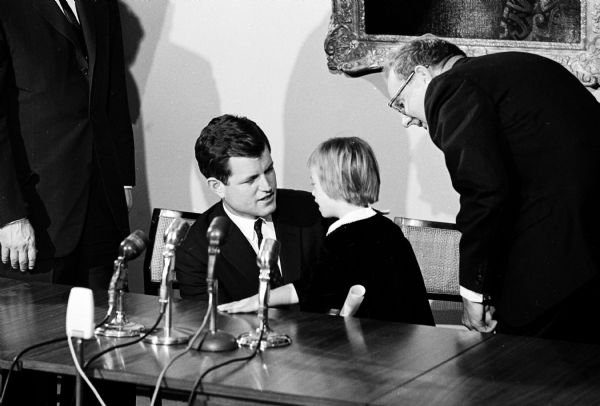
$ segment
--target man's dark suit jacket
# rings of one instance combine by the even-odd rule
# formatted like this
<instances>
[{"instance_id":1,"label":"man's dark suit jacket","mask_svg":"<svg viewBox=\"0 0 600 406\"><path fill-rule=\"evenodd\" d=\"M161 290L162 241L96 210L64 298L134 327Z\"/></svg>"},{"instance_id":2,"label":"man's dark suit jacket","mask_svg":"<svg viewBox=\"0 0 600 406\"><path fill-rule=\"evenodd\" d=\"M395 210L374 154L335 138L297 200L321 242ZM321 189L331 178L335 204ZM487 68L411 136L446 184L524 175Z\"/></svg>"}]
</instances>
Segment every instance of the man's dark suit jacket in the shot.
<instances>
[{"instance_id":1,"label":"man's dark suit jacket","mask_svg":"<svg viewBox=\"0 0 600 406\"><path fill-rule=\"evenodd\" d=\"M299 295L303 294L312 266L316 260L326 231L326 225L312 196L308 192L282 189L278 189L276 197L276 210L272 215L278 241L281 243L280 256L282 275L285 283L293 283ZM234 223L230 221L230 226L216 261L215 272L219 287L219 303L225 303L242 299L258 293L258 282L259 271L256 261L256 253L248 241ZM211 207L199 217L191 228L186 238L176 251L175 268L180 290L181 297L206 300L206 279L208 251L207 229L213 219L218 216L226 216L221 201Z\"/></svg>"},{"instance_id":2,"label":"man's dark suit jacket","mask_svg":"<svg viewBox=\"0 0 600 406\"><path fill-rule=\"evenodd\" d=\"M28 217L34 227L39 258L59 257L69 254L79 241L87 210L92 165L96 165L116 224L121 234L127 235L129 225L123 185L134 185L134 162L133 139L127 101L120 20L116 0L76 0L89 60L85 58L84 48L54 0L0 0L0 226L19 218Z\"/></svg>"},{"instance_id":3,"label":"man's dark suit jacket","mask_svg":"<svg viewBox=\"0 0 600 406\"><path fill-rule=\"evenodd\" d=\"M600 133L598 129L600 105L578 79L558 63L533 54L507 52L460 60L448 71L433 79L426 92L425 109L432 141L443 151L454 188L459 192L461 205L456 224L462 233L460 245L460 285L476 292L491 294L499 316L510 325L516 327L528 324L575 292L598 274L600 249L598 208L600 185Z\"/></svg>"}]
</instances>

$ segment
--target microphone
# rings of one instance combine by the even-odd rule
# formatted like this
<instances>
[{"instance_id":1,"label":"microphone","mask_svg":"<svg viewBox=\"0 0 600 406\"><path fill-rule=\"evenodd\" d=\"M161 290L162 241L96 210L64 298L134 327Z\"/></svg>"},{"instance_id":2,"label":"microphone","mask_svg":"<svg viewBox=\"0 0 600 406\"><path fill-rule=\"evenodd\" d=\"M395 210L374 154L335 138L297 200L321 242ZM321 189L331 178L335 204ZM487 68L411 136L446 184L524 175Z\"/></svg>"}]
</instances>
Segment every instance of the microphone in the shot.
<instances>
[{"instance_id":1,"label":"microphone","mask_svg":"<svg viewBox=\"0 0 600 406\"><path fill-rule=\"evenodd\" d=\"M181 244L187 235L190 227L189 223L182 219L178 218L171 223L165 232L164 237L165 245L163 255L165 264L164 265L159 292L159 301L161 305L160 309L162 314L164 313L169 294L168 291L168 282L167 280L174 264L173 258L175 254L175 248Z\"/></svg>"},{"instance_id":2,"label":"microphone","mask_svg":"<svg viewBox=\"0 0 600 406\"><path fill-rule=\"evenodd\" d=\"M135 230L120 243L119 250L119 256L115 262L115 270L110 281L108 291L108 298L109 310L113 307L115 302L116 296L117 283L121 276L121 269L123 264L127 261L138 257L145 249L149 242L148 238L144 232L140 230Z\"/></svg>"},{"instance_id":3,"label":"microphone","mask_svg":"<svg viewBox=\"0 0 600 406\"><path fill-rule=\"evenodd\" d=\"M209 240L209 245L219 245L223 242L226 235L229 227L229 223L228 219L224 216L216 216L211 222L208 228L207 233L207 237Z\"/></svg>"},{"instance_id":4,"label":"microphone","mask_svg":"<svg viewBox=\"0 0 600 406\"><path fill-rule=\"evenodd\" d=\"M266 269L270 270L271 268L275 267L279 256L280 244L277 240L266 238L263 242L261 248L257 257L257 264L261 270Z\"/></svg>"},{"instance_id":5,"label":"microphone","mask_svg":"<svg viewBox=\"0 0 600 406\"><path fill-rule=\"evenodd\" d=\"M209 258L207 269L207 282L209 291L213 289L211 285L214 278L214 273L215 257L219 252L219 246L223 243L228 231L229 225L228 219L224 216L216 216L211 222L207 231L207 237L209 244L208 252Z\"/></svg>"},{"instance_id":6,"label":"microphone","mask_svg":"<svg viewBox=\"0 0 600 406\"><path fill-rule=\"evenodd\" d=\"M94 337L94 299L92 290L81 287L74 287L70 290L67 307L65 328L66 326L67 341L73 361L77 370L75 386L75 401L78 406L82 404L82 378L88 382L80 365L83 360L83 339L90 339ZM74 347L71 338L76 338L76 344L77 348Z\"/></svg>"},{"instance_id":7,"label":"microphone","mask_svg":"<svg viewBox=\"0 0 600 406\"><path fill-rule=\"evenodd\" d=\"M137 258L146 248L149 243L148 238L144 232L140 230L135 230L120 243L119 248L119 256L114 262L114 271L109 284L108 291L108 308L105 320L109 319L116 307L116 315L110 320L102 323L96 330L96 334L112 337L129 337L139 335L144 329L144 325L129 321L125 315L123 300L123 290L127 274L127 261Z\"/></svg>"},{"instance_id":8,"label":"microphone","mask_svg":"<svg viewBox=\"0 0 600 406\"><path fill-rule=\"evenodd\" d=\"M70 292L67 306L66 321L66 333L68 337L73 337L85 339L91 339L94 335L94 299L92 290L81 287L73 287Z\"/></svg>"},{"instance_id":9,"label":"microphone","mask_svg":"<svg viewBox=\"0 0 600 406\"><path fill-rule=\"evenodd\" d=\"M273 239L265 238L256 259L259 270L258 312L257 313L259 326L256 330L241 334L238 338L238 342L241 346L253 348L259 347L262 350L269 348L283 347L291 344L291 339L288 335L277 333L269 328L268 315L270 287L269 285L271 269L277 265L280 248L280 243Z\"/></svg>"},{"instance_id":10,"label":"microphone","mask_svg":"<svg viewBox=\"0 0 600 406\"><path fill-rule=\"evenodd\" d=\"M121 257L126 261L134 259L138 257L146 248L149 243L148 237L146 235L142 230L136 230L133 232L120 243L119 250L119 257Z\"/></svg>"},{"instance_id":11,"label":"microphone","mask_svg":"<svg viewBox=\"0 0 600 406\"><path fill-rule=\"evenodd\" d=\"M172 275L175 262L175 250L185 239L191 225L185 220L181 218L176 218L168 227L163 236L165 244L162 254L163 258L163 266L161 278L161 283L159 291L159 311L161 315L165 314L164 327L156 329L154 332L145 336L144 340L153 344L168 345L175 345L187 342L192 335L185 329L172 327L172 303L173 289L172 285L173 279Z\"/></svg>"},{"instance_id":12,"label":"microphone","mask_svg":"<svg viewBox=\"0 0 600 406\"><path fill-rule=\"evenodd\" d=\"M217 324L218 282L214 277L214 270L217 257L220 251L220 245L224 242L229 226L229 219L224 216L218 216L213 219L210 224L207 231L208 249L207 277L206 277L209 307L208 311L210 316L209 331L199 345L198 350L215 352L220 351L229 351L239 348L234 336L226 332L217 329Z\"/></svg>"},{"instance_id":13,"label":"microphone","mask_svg":"<svg viewBox=\"0 0 600 406\"><path fill-rule=\"evenodd\" d=\"M174 248L181 244L187 235L190 225L188 222L182 219L178 218L173 221L169 226L165 232L164 236L164 240L167 248Z\"/></svg>"}]
</instances>

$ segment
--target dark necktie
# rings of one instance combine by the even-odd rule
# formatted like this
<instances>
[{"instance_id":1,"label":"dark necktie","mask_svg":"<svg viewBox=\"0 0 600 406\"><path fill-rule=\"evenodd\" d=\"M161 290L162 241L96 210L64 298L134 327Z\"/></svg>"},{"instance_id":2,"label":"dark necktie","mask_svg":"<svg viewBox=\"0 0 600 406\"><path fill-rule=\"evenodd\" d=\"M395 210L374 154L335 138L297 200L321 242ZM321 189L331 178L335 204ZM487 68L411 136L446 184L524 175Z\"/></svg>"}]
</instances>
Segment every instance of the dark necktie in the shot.
<instances>
[{"instance_id":1,"label":"dark necktie","mask_svg":"<svg viewBox=\"0 0 600 406\"><path fill-rule=\"evenodd\" d=\"M276 263L274 267L270 269L270 284L271 290L281 286L284 284L282 276L277 263ZM258 218L254 224L254 229L256 233L258 241L259 252L263 238L262 231L263 218Z\"/></svg>"},{"instance_id":2,"label":"dark necktie","mask_svg":"<svg viewBox=\"0 0 600 406\"><path fill-rule=\"evenodd\" d=\"M70 6L66 0L59 0L65 16L70 24L71 24L76 28L80 29L81 31L81 27L75 15Z\"/></svg>"},{"instance_id":3,"label":"dark necktie","mask_svg":"<svg viewBox=\"0 0 600 406\"><path fill-rule=\"evenodd\" d=\"M67 20L73 28L77 34L82 50L85 56L87 53L82 28L67 0L59 0L65 16Z\"/></svg>"}]
</instances>

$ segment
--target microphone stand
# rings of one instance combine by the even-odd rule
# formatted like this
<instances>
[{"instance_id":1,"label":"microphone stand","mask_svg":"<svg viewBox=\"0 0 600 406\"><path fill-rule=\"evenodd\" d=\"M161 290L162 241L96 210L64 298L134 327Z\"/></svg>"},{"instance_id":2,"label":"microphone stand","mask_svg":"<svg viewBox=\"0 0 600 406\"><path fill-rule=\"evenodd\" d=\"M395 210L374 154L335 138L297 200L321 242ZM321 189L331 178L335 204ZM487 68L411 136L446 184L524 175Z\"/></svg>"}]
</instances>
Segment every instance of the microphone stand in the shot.
<instances>
[{"instance_id":1,"label":"microphone stand","mask_svg":"<svg viewBox=\"0 0 600 406\"><path fill-rule=\"evenodd\" d=\"M275 240L269 239L265 239L257 260L260 269L259 276L258 308L257 315L259 322L259 327L255 330L241 334L238 338L239 345L252 348L259 346L260 350L263 351L268 348L276 348L290 345L292 340L289 336L272 331L269 326L268 315L268 306L270 290L270 270L275 261L277 261L280 243ZM259 343L260 336L262 337Z\"/></svg>"},{"instance_id":2,"label":"microphone stand","mask_svg":"<svg viewBox=\"0 0 600 406\"><path fill-rule=\"evenodd\" d=\"M109 295L109 306L108 315L111 315L114 309L116 308L115 316L107 322L95 329L95 334L105 336L118 338L139 336L144 333L145 329L144 325L134 322L129 321L125 315L124 308L124 287L128 269L124 256L119 256L114 262L114 272L110 282ZM116 300L116 306L113 304Z\"/></svg>"},{"instance_id":3,"label":"microphone stand","mask_svg":"<svg viewBox=\"0 0 600 406\"><path fill-rule=\"evenodd\" d=\"M163 267L160 290L160 312L165 314L164 327L157 329L143 340L152 344L167 345L173 345L184 344L188 342L192 335L192 331L185 329L172 327L172 306L173 290L172 285L173 281L172 272L174 268L175 245L167 243L163 254Z\"/></svg>"},{"instance_id":4,"label":"microphone stand","mask_svg":"<svg viewBox=\"0 0 600 406\"><path fill-rule=\"evenodd\" d=\"M238 344L234 336L222 330L218 330L216 325L217 317L218 289L218 280L214 279L214 270L216 258L220 251L218 238L215 239L211 238L209 243L208 252L207 277L207 290L209 298L208 302L211 307L209 310L210 312L209 331L202 340L199 345L198 350L202 351L217 352L234 350L238 348Z\"/></svg>"}]
</instances>

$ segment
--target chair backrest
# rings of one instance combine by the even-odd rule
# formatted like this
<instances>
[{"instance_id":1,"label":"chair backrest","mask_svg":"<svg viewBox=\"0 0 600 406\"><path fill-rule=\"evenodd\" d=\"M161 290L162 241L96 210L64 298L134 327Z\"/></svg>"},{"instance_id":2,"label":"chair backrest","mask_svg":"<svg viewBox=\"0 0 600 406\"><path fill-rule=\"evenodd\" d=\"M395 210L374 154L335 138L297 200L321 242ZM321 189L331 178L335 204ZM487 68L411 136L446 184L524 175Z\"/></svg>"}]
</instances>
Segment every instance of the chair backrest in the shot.
<instances>
[{"instance_id":1,"label":"chair backrest","mask_svg":"<svg viewBox=\"0 0 600 406\"><path fill-rule=\"evenodd\" d=\"M461 235L454 224L406 218L402 217L395 217L394 221L402 230L412 247L420 267L436 325L452 326L461 324L462 310L462 300L460 296L459 275L459 243Z\"/></svg>"},{"instance_id":2,"label":"chair backrest","mask_svg":"<svg viewBox=\"0 0 600 406\"><path fill-rule=\"evenodd\" d=\"M144 265L144 290L146 294L157 294L160 285L163 265L163 259L162 255L164 246L164 236L165 232L174 220L180 218L185 220L192 225L200 214L199 213L178 211L169 209L155 208L152 215L149 237L150 242L146 253Z\"/></svg>"},{"instance_id":3,"label":"chair backrest","mask_svg":"<svg viewBox=\"0 0 600 406\"><path fill-rule=\"evenodd\" d=\"M456 228L454 224L412 219L401 217L395 217L394 221L402 230L405 236L411 244L421 270L428 295L433 296L459 296L459 243L461 234Z\"/></svg>"}]
</instances>

